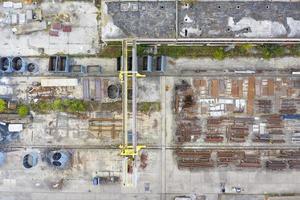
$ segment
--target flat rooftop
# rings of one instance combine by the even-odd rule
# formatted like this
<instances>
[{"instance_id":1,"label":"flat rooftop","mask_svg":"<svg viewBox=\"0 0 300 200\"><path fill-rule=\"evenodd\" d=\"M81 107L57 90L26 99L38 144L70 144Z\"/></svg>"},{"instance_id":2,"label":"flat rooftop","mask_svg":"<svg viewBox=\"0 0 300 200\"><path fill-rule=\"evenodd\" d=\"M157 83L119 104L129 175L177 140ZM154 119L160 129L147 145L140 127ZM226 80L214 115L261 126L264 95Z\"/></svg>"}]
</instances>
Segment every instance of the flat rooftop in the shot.
<instances>
[{"instance_id":1,"label":"flat rooftop","mask_svg":"<svg viewBox=\"0 0 300 200\"><path fill-rule=\"evenodd\" d=\"M116 39L132 37L143 38L239 38L296 38L300 36L300 2L272 2L262 1L240 2L235 1L205 2L199 2L187 3L179 2L176 8L176 1L164 1L134 2L127 1L123 2L105 2L103 8L102 35L103 39Z\"/></svg>"}]
</instances>

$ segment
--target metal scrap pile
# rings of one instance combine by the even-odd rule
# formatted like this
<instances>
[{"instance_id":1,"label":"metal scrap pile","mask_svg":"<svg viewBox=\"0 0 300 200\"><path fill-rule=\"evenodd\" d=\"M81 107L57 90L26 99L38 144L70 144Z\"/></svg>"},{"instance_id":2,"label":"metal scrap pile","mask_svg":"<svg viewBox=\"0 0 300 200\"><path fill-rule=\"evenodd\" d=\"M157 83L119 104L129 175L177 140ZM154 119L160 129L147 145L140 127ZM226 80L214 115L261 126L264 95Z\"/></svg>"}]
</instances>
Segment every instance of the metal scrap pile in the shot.
<instances>
[{"instance_id":1,"label":"metal scrap pile","mask_svg":"<svg viewBox=\"0 0 300 200\"><path fill-rule=\"evenodd\" d=\"M175 108L177 128L176 131L176 143L192 142L196 141L200 136L201 132L200 120L197 118L198 110L195 98L194 93L190 84L189 85L186 81L182 81L181 84L176 85L175 88Z\"/></svg>"},{"instance_id":2,"label":"metal scrap pile","mask_svg":"<svg viewBox=\"0 0 300 200\"><path fill-rule=\"evenodd\" d=\"M270 115L267 115L261 116L261 122L260 120L259 130L260 128L259 134L254 134L253 142L266 143L285 143L284 136L284 132L283 130L284 126L283 121L280 115L274 114Z\"/></svg>"}]
</instances>

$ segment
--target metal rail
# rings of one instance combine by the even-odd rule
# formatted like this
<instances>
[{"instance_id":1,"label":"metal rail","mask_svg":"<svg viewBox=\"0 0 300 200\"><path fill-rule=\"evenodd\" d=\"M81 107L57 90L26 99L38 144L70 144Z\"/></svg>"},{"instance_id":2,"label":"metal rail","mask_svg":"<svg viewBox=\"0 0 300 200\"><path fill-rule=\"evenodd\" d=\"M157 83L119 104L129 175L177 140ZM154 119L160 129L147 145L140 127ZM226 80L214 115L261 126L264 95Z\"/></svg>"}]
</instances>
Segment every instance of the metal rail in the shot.
<instances>
[{"instance_id":1,"label":"metal rail","mask_svg":"<svg viewBox=\"0 0 300 200\"><path fill-rule=\"evenodd\" d=\"M127 146L128 144L128 123L127 125L128 119L128 78L126 74L123 78L123 82L122 95L123 96L122 101L123 124L124 142L124 146ZM122 42L122 70L126 72L127 72L128 68L127 64L128 56L128 50L127 41L125 40L123 41Z\"/></svg>"},{"instance_id":2,"label":"metal rail","mask_svg":"<svg viewBox=\"0 0 300 200\"><path fill-rule=\"evenodd\" d=\"M279 146L277 143L276 145L272 146L252 146L234 145L230 146L229 144L228 146L222 145L224 146L216 145L197 145L191 146L185 145L181 146L177 145L170 145L165 147L165 149L170 150L175 150L179 148L184 149L199 149L215 150L213 149L220 150L229 150L233 149L250 150L273 150L292 149L296 150L296 149L300 150L300 148L299 144L287 144ZM47 148L56 149L54 148L61 149L79 149L86 150L90 149L109 150L117 150L119 151L120 149L118 145L112 146L114 145L11 145L6 147L4 147L0 148L6 150L21 149L26 149L30 148L35 149L49 149ZM162 149L161 145L148 145L147 148L149 150L160 150Z\"/></svg>"},{"instance_id":3,"label":"metal rail","mask_svg":"<svg viewBox=\"0 0 300 200\"><path fill-rule=\"evenodd\" d=\"M300 38L176 38L136 38L137 45L138 44L182 44L234 44L243 44L247 43L260 44L267 44L265 43L274 44L300 44ZM120 39L106 39L105 41L107 42L120 41Z\"/></svg>"},{"instance_id":4,"label":"metal rail","mask_svg":"<svg viewBox=\"0 0 300 200\"><path fill-rule=\"evenodd\" d=\"M132 142L134 153L137 153L137 133L136 135L137 117L137 80L136 73L132 73ZM132 50L132 70L133 72L137 72L138 68L137 59L137 48L136 43L137 42L133 41Z\"/></svg>"}]
</instances>

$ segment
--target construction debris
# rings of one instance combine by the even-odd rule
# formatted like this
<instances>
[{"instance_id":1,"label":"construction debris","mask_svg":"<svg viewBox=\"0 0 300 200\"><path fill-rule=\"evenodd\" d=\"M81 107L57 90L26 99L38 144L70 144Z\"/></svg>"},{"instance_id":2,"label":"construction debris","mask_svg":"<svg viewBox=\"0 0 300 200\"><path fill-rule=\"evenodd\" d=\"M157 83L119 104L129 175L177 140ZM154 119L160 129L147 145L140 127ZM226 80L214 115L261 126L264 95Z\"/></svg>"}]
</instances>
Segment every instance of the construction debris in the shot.
<instances>
[{"instance_id":1,"label":"construction debris","mask_svg":"<svg viewBox=\"0 0 300 200\"><path fill-rule=\"evenodd\" d=\"M120 138L119 137L119 136L122 130L122 119L117 119L113 117L100 117L96 118L90 118L89 121L89 132L98 138L108 137L112 139Z\"/></svg>"}]
</instances>

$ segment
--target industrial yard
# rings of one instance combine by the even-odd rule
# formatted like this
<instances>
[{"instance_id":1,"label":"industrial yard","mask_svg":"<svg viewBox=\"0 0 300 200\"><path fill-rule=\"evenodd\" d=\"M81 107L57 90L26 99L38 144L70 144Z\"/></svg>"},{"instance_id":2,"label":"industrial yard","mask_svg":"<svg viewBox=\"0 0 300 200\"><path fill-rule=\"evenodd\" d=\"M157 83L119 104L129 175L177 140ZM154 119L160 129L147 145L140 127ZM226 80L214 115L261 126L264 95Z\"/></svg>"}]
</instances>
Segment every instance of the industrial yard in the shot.
<instances>
[{"instance_id":1,"label":"industrial yard","mask_svg":"<svg viewBox=\"0 0 300 200\"><path fill-rule=\"evenodd\" d=\"M0 56L0 200L33 200L37 199L74 200L78 199L97 200L294 200L300 200L300 98L300 60L299 1L281 2L248 1L242 2L186 1L23 1L0 1Z\"/></svg>"}]
</instances>

